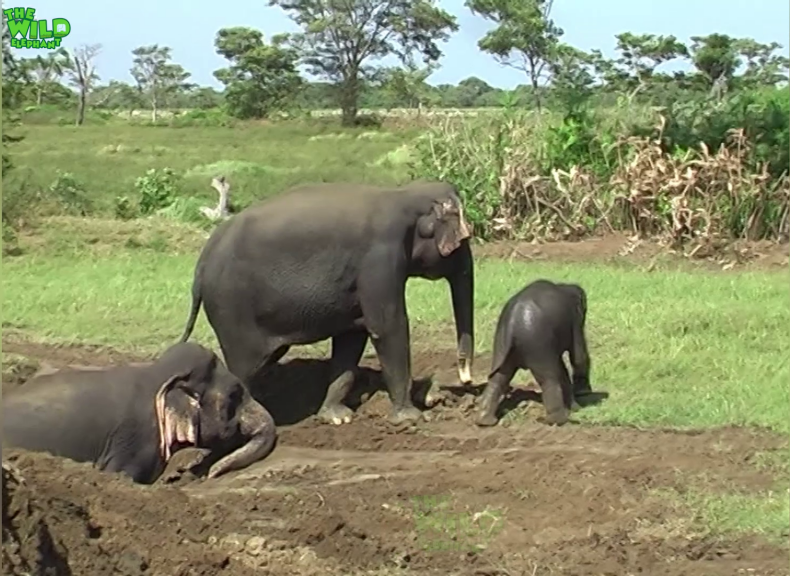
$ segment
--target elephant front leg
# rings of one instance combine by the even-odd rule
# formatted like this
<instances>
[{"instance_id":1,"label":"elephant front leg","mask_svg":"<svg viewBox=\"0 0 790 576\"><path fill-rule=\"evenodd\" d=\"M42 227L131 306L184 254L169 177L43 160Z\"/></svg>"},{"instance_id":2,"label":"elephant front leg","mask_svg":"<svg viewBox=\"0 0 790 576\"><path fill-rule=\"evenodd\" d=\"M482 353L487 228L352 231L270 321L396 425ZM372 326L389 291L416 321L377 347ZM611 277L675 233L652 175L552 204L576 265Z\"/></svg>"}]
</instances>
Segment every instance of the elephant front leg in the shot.
<instances>
[{"instance_id":1,"label":"elephant front leg","mask_svg":"<svg viewBox=\"0 0 790 576\"><path fill-rule=\"evenodd\" d=\"M590 383L590 359L584 329L579 323L574 329L573 340L569 355L571 365L573 372L573 392L574 396L582 396L588 394L592 391Z\"/></svg>"},{"instance_id":2,"label":"elephant front leg","mask_svg":"<svg viewBox=\"0 0 790 576\"><path fill-rule=\"evenodd\" d=\"M331 382L323 403L318 413L318 417L324 422L338 425L351 422L353 414L352 410L343 404L353 384L357 368L367 342L368 336L367 332L363 330L349 332L332 338L331 375Z\"/></svg>"},{"instance_id":3,"label":"elephant front leg","mask_svg":"<svg viewBox=\"0 0 790 576\"><path fill-rule=\"evenodd\" d=\"M411 377L408 326L406 325L390 332L372 336L372 340L381 364L383 378L388 390L392 405L391 423L398 424L416 421L422 418L422 412L413 405L411 397Z\"/></svg>"},{"instance_id":4,"label":"elephant front leg","mask_svg":"<svg viewBox=\"0 0 790 576\"><path fill-rule=\"evenodd\" d=\"M370 266L358 281L358 291L363 318L379 359L385 384L388 390L392 404L391 422L397 424L408 421L416 421L422 418L422 412L412 404L411 389L412 385L409 323L406 310L405 294L406 276L406 264L398 250L380 249L371 255L370 263L395 263L395 273L388 273L379 266Z\"/></svg>"}]
</instances>

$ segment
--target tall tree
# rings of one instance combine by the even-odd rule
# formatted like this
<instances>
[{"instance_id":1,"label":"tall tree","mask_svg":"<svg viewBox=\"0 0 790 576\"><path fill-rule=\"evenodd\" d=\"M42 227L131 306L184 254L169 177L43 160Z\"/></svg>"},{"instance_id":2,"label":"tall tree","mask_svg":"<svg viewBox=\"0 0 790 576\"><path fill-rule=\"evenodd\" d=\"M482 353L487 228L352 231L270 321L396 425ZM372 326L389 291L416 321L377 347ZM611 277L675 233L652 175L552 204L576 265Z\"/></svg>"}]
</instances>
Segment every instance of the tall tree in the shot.
<instances>
[{"instance_id":1,"label":"tall tree","mask_svg":"<svg viewBox=\"0 0 790 576\"><path fill-rule=\"evenodd\" d=\"M551 91L554 97L560 104L565 114L571 116L579 111L592 95L594 79L593 73L594 67L594 57L577 48L560 42L554 49L554 55L550 64L552 76Z\"/></svg>"},{"instance_id":2,"label":"tall tree","mask_svg":"<svg viewBox=\"0 0 790 576\"><path fill-rule=\"evenodd\" d=\"M146 102L138 88L127 83L115 80L111 80L108 85L100 86L96 86L93 92L92 105L98 108L102 108L116 110L118 109L131 111L145 107Z\"/></svg>"},{"instance_id":3,"label":"tall tree","mask_svg":"<svg viewBox=\"0 0 790 576\"><path fill-rule=\"evenodd\" d=\"M741 62L738 56L738 49L737 40L727 35L715 33L707 36L692 36L691 57L694 64L708 88L720 87L727 88L731 85L733 77Z\"/></svg>"},{"instance_id":4,"label":"tall tree","mask_svg":"<svg viewBox=\"0 0 790 576\"><path fill-rule=\"evenodd\" d=\"M430 87L426 82L427 78L436 70L436 63L430 63L426 66L421 66L409 59L402 68L395 68L389 71L383 84L384 89L391 94L396 102L409 108L417 108L419 114L431 91Z\"/></svg>"},{"instance_id":5,"label":"tall tree","mask_svg":"<svg viewBox=\"0 0 790 576\"><path fill-rule=\"evenodd\" d=\"M172 48L155 44L136 48L132 52L134 57L131 72L142 94L146 96L151 107L152 115L152 121L156 122L160 105L166 102L167 98L177 92L188 88L187 80L191 74L180 65L170 62Z\"/></svg>"},{"instance_id":6,"label":"tall tree","mask_svg":"<svg viewBox=\"0 0 790 576\"><path fill-rule=\"evenodd\" d=\"M216 70L213 75L225 85L225 105L232 116L239 118L262 118L285 106L295 95L302 83L302 79L297 70L297 55L294 50L284 45L284 36L273 36L271 44L265 44L261 31L245 27L220 28L215 39L215 45L217 52L231 62L231 67Z\"/></svg>"},{"instance_id":7,"label":"tall tree","mask_svg":"<svg viewBox=\"0 0 790 576\"><path fill-rule=\"evenodd\" d=\"M735 46L736 50L746 61L746 69L740 80L746 86L775 86L778 82L788 82L788 69L790 65L790 59L782 55L774 53L783 46L775 42L763 44L749 38L744 38L736 41Z\"/></svg>"},{"instance_id":8,"label":"tall tree","mask_svg":"<svg viewBox=\"0 0 790 576\"><path fill-rule=\"evenodd\" d=\"M48 52L44 57L40 55L28 60L28 65L35 84L36 94L36 102L39 106L42 104L44 95L53 82L57 82L63 74L68 62L68 56L64 48L62 47L52 52Z\"/></svg>"},{"instance_id":9,"label":"tall tree","mask_svg":"<svg viewBox=\"0 0 790 576\"><path fill-rule=\"evenodd\" d=\"M679 57L688 57L689 53L687 47L674 36L668 36L649 34L642 34L638 35L626 32L616 35L617 41L617 49L620 53L620 57L613 61L607 61L598 49L592 52L593 59L597 70L612 88L619 90L628 90L628 100L632 99L640 92L646 90L654 79L656 69L662 64L673 60Z\"/></svg>"},{"instance_id":10,"label":"tall tree","mask_svg":"<svg viewBox=\"0 0 790 576\"><path fill-rule=\"evenodd\" d=\"M99 78L96 68L95 59L101 51L101 44L85 45L75 48L71 53L67 53L68 57L65 70L69 82L78 89L78 98L76 124L78 126L83 125L88 96Z\"/></svg>"},{"instance_id":11,"label":"tall tree","mask_svg":"<svg viewBox=\"0 0 790 576\"><path fill-rule=\"evenodd\" d=\"M12 134L11 127L19 125L19 118L10 112L20 101L20 92L29 81L27 70L20 63L11 50L11 34L6 22L7 18L3 14L2 19L2 120L3 124L2 135L2 166L3 178L13 167L8 146L22 140L24 136ZM6 222L7 213L3 211L3 222Z\"/></svg>"},{"instance_id":12,"label":"tall tree","mask_svg":"<svg viewBox=\"0 0 790 576\"><path fill-rule=\"evenodd\" d=\"M355 124L357 118L359 98L363 83L376 78L382 67L378 61L388 56L396 56L404 63L415 53L420 53L425 65L437 61L443 56L436 43L448 39L450 34L458 29L456 18L435 5L437 0L268 0L269 6L278 6L287 12L304 31L288 36L311 72L331 81L338 86L343 125Z\"/></svg>"},{"instance_id":13,"label":"tall tree","mask_svg":"<svg viewBox=\"0 0 790 576\"><path fill-rule=\"evenodd\" d=\"M554 57L554 51L564 31L555 25L550 16L553 0L466 0L465 4L472 12L496 23L496 27L479 40L478 45L480 49L493 55L496 60L502 64L524 72L528 77L532 87L533 97L536 108L541 110L541 81L548 81L551 75L550 65Z\"/></svg>"}]
</instances>

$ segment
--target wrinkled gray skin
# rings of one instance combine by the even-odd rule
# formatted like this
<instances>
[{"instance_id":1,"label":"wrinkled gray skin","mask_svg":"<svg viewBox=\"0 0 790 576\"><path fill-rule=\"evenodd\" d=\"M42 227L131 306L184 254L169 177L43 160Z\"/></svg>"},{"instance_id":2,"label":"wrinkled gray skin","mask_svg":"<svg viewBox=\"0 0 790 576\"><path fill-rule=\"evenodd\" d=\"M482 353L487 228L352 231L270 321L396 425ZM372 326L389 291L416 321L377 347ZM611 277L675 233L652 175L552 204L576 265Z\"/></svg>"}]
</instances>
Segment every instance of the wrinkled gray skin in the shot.
<instances>
[{"instance_id":1,"label":"wrinkled gray skin","mask_svg":"<svg viewBox=\"0 0 790 576\"><path fill-rule=\"evenodd\" d=\"M91 462L101 470L124 473L138 483L151 484L161 475L171 454L186 444L208 449L215 455L225 455L210 467L208 476L213 478L232 470L242 468L269 455L276 441L276 428L272 418L262 405L256 402L238 379L229 372L214 353L195 343L181 343L171 347L155 362L142 366L122 366L103 369L63 369L50 374L35 376L21 387L3 395L3 446L44 452L82 462Z\"/></svg>"},{"instance_id":2,"label":"wrinkled gray skin","mask_svg":"<svg viewBox=\"0 0 790 576\"><path fill-rule=\"evenodd\" d=\"M496 411L516 371L520 369L530 370L541 388L547 423L561 425L568 421L570 411L578 408L574 397L591 391L589 380L590 362L585 335L587 300L585 291L579 285L555 283L545 280L536 280L512 296L503 308L496 327L492 362L487 385L478 402L479 410L476 422L479 426L491 426L497 423ZM571 381L563 359L563 354L568 351L574 376Z\"/></svg>"},{"instance_id":3,"label":"wrinkled gray skin","mask_svg":"<svg viewBox=\"0 0 790 576\"><path fill-rule=\"evenodd\" d=\"M352 412L343 402L351 388L368 337L372 338L392 404L391 422L416 421L422 416L411 400L410 334L404 289L409 276L449 281L455 318L460 378L470 383L473 354L473 264L469 241L472 232L464 217L462 204L452 185L427 182L392 189L354 184L320 184L299 187L250 207L218 226L197 261L192 292L193 303L182 340L189 339L201 304L218 339L230 370L248 384L286 354L290 346L332 339L331 383L318 416L324 421L339 424L351 422Z\"/></svg>"}]
</instances>

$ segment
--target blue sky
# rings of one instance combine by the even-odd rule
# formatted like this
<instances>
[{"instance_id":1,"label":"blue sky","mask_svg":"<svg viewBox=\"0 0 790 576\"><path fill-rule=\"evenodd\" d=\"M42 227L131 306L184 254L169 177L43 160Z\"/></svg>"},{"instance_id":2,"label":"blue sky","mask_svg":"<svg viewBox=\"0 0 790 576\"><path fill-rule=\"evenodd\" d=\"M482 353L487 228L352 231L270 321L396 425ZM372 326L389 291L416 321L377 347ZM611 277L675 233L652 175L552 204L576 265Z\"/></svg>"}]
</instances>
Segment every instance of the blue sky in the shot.
<instances>
[{"instance_id":1,"label":"blue sky","mask_svg":"<svg viewBox=\"0 0 790 576\"><path fill-rule=\"evenodd\" d=\"M40 0L33 5L38 19L67 18L71 24L71 33L64 41L65 47L95 43L104 45L96 64L103 84L112 79L130 81L131 50L137 46L157 43L173 48L173 60L192 73L192 82L220 87L212 74L213 70L225 66L227 62L214 51L213 42L217 29L229 26L248 26L262 30L265 36L298 29L280 9L267 7L266 1L225 0L219 4L202 0L142 0L114 5L98 0L71 0L65 4L55 0ZM635 33L673 34L686 43L691 36L718 32L737 37L750 37L764 43L775 41L782 44L785 55L790 54L790 2L783 0L555 0L552 17L565 31L564 41L586 50L597 48L610 58L615 55L615 34L628 31ZM439 0L442 7L457 17L460 29L442 48L441 68L428 81L433 84L455 83L470 76L476 76L495 86L509 88L527 81L522 73L499 65L491 58L477 49L477 41L492 25L464 8L464 0ZM15 50L25 57L34 55L38 50ZM4 8L17 5L12 2L4 2Z\"/></svg>"}]
</instances>

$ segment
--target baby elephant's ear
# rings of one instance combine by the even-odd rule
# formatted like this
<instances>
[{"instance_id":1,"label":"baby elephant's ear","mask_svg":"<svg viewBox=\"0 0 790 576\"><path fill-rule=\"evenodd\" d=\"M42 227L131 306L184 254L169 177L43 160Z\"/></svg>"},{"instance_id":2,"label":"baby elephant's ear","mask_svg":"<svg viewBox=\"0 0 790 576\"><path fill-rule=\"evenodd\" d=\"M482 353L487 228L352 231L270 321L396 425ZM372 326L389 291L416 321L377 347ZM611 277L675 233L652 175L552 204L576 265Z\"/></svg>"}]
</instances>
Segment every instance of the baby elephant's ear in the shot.
<instances>
[{"instance_id":1,"label":"baby elephant's ear","mask_svg":"<svg viewBox=\"0 0 790 576\"><path fill-rule=\"evenodd\" d=\"M177 374L168 379L159 389L155 397L155 413L159 435L159 448L162 459L166 464L172 455L173 446L186 444L196 446L199 435L199 416L200 402L196 394L184 384L189 374Z\"/></svg>"}]
</instances>

